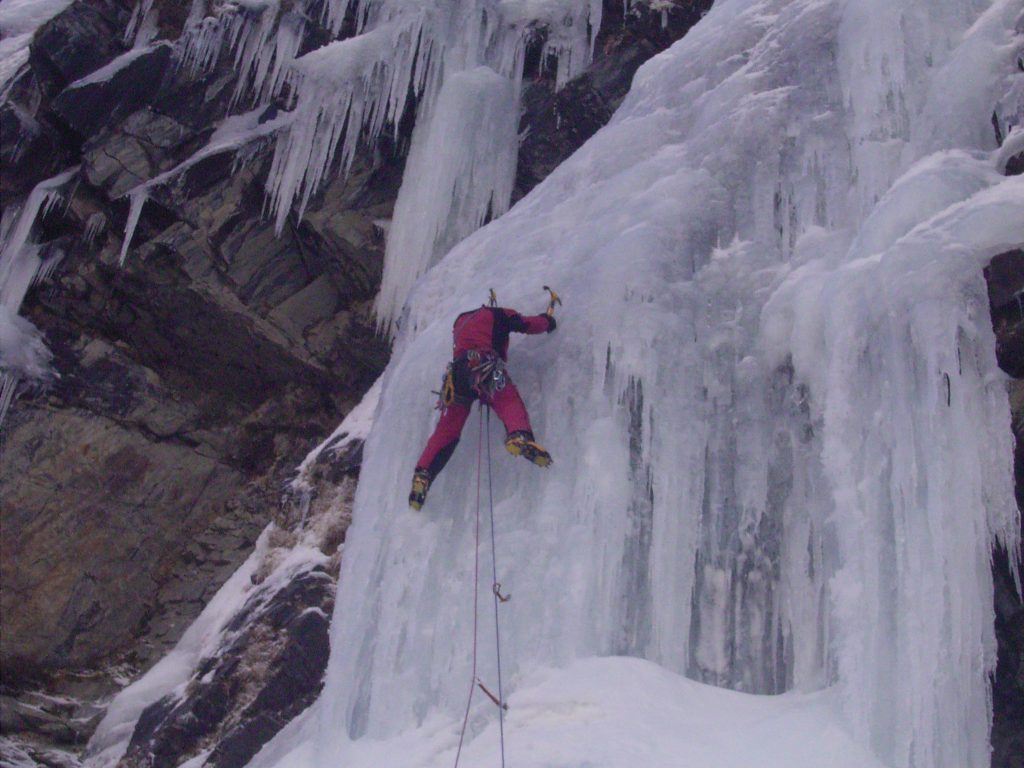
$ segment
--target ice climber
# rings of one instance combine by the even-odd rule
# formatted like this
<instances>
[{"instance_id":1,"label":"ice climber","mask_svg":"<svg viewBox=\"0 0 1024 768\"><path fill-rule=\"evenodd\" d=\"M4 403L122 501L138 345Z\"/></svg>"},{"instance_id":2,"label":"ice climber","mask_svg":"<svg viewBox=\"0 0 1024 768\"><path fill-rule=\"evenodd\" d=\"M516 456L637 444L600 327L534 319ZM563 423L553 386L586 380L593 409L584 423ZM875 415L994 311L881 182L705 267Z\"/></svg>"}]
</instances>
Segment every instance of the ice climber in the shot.
<instances>
[{"instance_id":1,"label":"ice climber","mask_svg":"<svg viewBox=\"0 0 1024 768\"><path fill-rule=\"evenodd\" d=\"M453 360L445 373L439 405L442 415L416 466L409 498L410 507L417 510L422 507L431 483L448 461L455 449L474 400L478 400L494 409L506 428L505 448L512 454L522 456L541 467L548 467L553 459L535 440L525 406L505 368L510 333L536 334L554 331L556 327L553 309L558 297L552 291L552 300L546 315L523 316L511 309L495 306L492 293L492 304L459 314L453 325Z\"/></svg>"}]
</instances>

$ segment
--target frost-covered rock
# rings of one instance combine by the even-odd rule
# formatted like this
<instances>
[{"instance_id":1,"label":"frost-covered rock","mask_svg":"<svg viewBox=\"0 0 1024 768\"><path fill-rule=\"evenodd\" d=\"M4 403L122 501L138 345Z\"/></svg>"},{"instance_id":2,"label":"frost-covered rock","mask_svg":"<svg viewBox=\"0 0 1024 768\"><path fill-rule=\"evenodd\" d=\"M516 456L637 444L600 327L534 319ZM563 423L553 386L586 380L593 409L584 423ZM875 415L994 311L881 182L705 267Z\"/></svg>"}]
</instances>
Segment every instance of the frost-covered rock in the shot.
<instances>
[{"instance_id":1,"label":"frost-covered rock","mask_svg":"<svg viewBox=\"0 0 1024 768\"><path fill-rule=\"evenodd\" d=\"M342 423L337 431L307 456L288 487L274 522L263 532L253 554L216 594L176 647L151 670L115 697L86 752L90 766L176 766L191 758L203 765L242 768L278 731L313 702L321 689L328 656L328 616L333 605L341 550L348 526L362 440L374 415L379 387L375 387Z\"/></svg>"}]
</instances>

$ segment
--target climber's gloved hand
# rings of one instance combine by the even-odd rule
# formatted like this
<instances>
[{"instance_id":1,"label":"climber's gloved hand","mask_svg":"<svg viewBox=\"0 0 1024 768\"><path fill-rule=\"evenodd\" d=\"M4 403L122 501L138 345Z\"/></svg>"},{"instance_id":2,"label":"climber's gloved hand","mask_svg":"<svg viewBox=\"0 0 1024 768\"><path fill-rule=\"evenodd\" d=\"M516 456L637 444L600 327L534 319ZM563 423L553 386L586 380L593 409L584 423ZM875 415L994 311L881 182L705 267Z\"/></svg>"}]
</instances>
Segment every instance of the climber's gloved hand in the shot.
<instances>
[{"instance_id":1,"label":"climber's gloved hand","mask_svg":"<svg viewBox=\"0 0 1024 768\"><path fill-rule=\"evenodd\" d=\"M557 326L556 320L553 314L546 315L548 322L548 327L546 332L549 333L555 330Z\"/></svg>"}]
</instances>

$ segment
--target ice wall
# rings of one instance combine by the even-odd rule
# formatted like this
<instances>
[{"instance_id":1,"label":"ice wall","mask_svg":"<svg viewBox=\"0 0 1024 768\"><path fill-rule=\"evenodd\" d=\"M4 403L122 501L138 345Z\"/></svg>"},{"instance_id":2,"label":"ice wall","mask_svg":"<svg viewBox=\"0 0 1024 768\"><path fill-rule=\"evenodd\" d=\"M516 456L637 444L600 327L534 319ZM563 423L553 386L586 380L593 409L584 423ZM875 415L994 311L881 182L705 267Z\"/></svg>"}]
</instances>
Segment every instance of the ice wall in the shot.
<instances>
[{"instance_id":1,"label":"ice wall","mask_svg":"<svg viewBox=\"0 0 1024 768\"><path fill-rule=\"evenodd\" d=\"M722 0L686 38L644 66L614 120L510 212L455 247L411 291L365 457L332 630L333 651L319 717L285 733L267 754L286 754L288 738L314 740L322 765L356 764L353 742L397 737L425 721L460 723L471 651L473 527L478 429L475 413L459 449L419 515L406 509L407 481L433 422L431 389L449 352L451 319L496 287L501 303L526 311L543 309L542 284L555 285L567 301L556 334L515 340L510 368L556 465L546 473L504 454L492 424L499 579L514 598L502 608L505 681L512 691L530 670L608 654L632 654L713 683L761 693L836 685L851 728L886 764L903 768L981 768L987 764L987 675L994 663L989 552L995 540L1015 548L1020 524L1012 496L1009 411L987 312L981 269L993 255L1024 243L1024 181L999 175L991 122L992 106L1013 92L1023 24L1019 2L939 0ZM496 713L485 699L471 713L471 733L485 729ZM483 656L481 675L493 680L493 659Z\"/></svg>"}]
</instances>

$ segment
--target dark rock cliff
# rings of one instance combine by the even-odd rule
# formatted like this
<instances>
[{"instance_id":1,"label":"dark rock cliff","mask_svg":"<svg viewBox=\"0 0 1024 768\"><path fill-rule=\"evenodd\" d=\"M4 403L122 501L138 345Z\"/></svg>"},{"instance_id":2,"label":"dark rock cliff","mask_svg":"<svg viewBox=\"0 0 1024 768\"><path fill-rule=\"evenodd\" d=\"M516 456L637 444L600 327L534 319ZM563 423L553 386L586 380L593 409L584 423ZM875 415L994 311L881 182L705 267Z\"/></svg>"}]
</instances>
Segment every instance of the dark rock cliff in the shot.
<instances>
[{"instance_id":1,"label":"dark rock cliff","mask_svg":"<svg viewBox=\"0 0 1024 768\"><path fill-rule=\"evenodd\" d=\"M297 462L371 384L387 360L387 345L375 335L368 307L379 282L382 241L373 219L388 215L400 176L401 160L390 153L325 190L302 222L293 222L278 239L262 216L266 147L255 147L248 164L229 154L204 160L145 208L126 265L117 265L126 210L123 191L192 154L227 111L234 74L225 66L193 82L173 70L167 45L159 45L102 84L69 90L62 86L121 52L116 44L128 15L114 3L78 2L39 31L32 49L32 66L18 78L10 102L44 128L37 133L56 151L21 150L20 161L39 165L36 178L73 163L81 163L80 181L67 207L43 217L40 241L64 257L52 281L29 294L22 310L46 336L59 377L54 387L20 398L3 429L0 500L4 510L2 662L21 677L124 660L145 667L174 642L205 602L245 557L276 504L280 486ZM3 189L5 198L25 188L29 174L22 168Z\"/></svg>"},{"instance_id":2,"label":"dark rock cliff","mask_svg":"<svg viewBox=\"0 0 1024 768\"><path fill-rule=\"evenodd\" d=\"M993 563L995 587L996 631L998 643L998 664L993 683L993 768L1024 768L1024 604L1010 569L1007 553L996 551ZM1016 250L997 256L986 271L993 322L997 340L997 358L1001 367L1013 378L1009 385L1015 448L1014 464L1017 500L1020 509L1024 510L1024 250Z\"/></svg>"}]
</instances>

